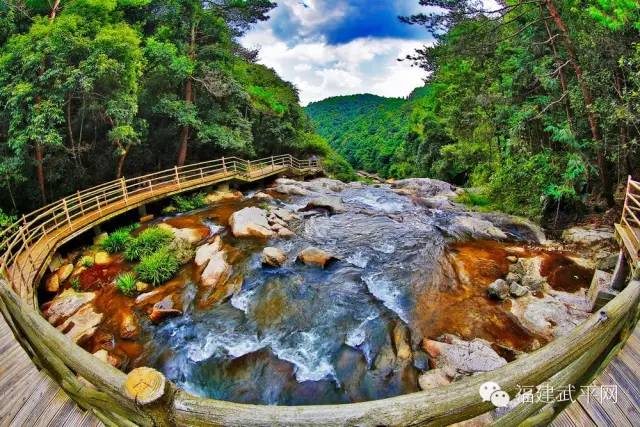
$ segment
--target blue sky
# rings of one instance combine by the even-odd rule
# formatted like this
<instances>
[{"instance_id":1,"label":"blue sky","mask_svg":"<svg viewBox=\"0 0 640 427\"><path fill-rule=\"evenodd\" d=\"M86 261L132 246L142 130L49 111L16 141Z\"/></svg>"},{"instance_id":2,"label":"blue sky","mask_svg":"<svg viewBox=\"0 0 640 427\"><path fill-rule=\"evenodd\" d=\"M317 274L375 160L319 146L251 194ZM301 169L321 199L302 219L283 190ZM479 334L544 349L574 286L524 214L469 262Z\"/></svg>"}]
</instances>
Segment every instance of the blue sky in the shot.
<instances>
[{"instance_id":1,"label":"blue sky","mask_svg":"<svg viewBox=\"0 0 640 427\"><path fill-rule=\"evenodd\" d=\"M271 19L256 26L240 40L246 47L260 47L260 62L275 69L283 78L292 82L299 88L303 105L331 96L361 93L371 93L387 96L405 97L416 87L422 85L423 71L397 59L406 55L422 45L432 43L429 34L422 28L407 25L400 22L397 17L420 11L417 0L278 0L278 6L270 13Z\"/></svg>"}]
</instances>

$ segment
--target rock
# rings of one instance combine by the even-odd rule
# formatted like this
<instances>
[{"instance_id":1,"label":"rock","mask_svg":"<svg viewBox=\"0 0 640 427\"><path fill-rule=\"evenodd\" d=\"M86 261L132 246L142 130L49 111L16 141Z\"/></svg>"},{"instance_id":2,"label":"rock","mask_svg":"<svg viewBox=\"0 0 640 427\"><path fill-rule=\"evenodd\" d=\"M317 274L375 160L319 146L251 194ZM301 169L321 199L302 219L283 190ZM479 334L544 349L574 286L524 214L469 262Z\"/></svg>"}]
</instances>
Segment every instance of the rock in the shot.
<instances>
[{"instance_id":1,"label":"rock","mask_svg":"<svg viewBox=\"0 0 640 427\"><path fill-rule=\"evenodd\" d=\"M327 211L332 214L343 212L345 209L342 199L340 197L330 196L324 196L316 198L309 201L305 207L300 210L303 211L307 211L317 209L323 209Z\"/></svg>"},{"instance_id":2,"label":"rock","mask_svg":"<svg viewBox=\"0 0 640 427\"><path fill-rule=\"evenodd\" d=\"M280 178L275 181L274 191L282 194L304 196L312 194L310 191L302 187L300 182L293 180L284 178Z\"/></svg>"},{"instance_id":3,"label":"rock","mask_svg":"<svg viewBox=\"0 0 640 427\"><path fill-rule=\"evenodd\" d=\"M51 274L46 281L45 285L45 289L47 292L51 292L53 293L58 292L60 286L60 282L58 274Z\"/></svg>"},{"instance_id":4,"label":"rock","mask_svg":"<svg viewBox=\"0 0 640 427\"><path fill-rule=\"evenodd\" d=\"M447 375L444 369L440 368L436 368L428 371L419 375L418 380L418 384L421 390L426 390L446 385L451 383L451 379Z\"/></svg>"},{"instance_id":5,"label":"rock","mask_svg":"<svg viewBox=\"0 0 640 427\"><path fill-rule=\"evenodd\" d=\"M511 301L511 313L518 319L518 323L532 334L536 335L543 336L549 339L565 335L575 328L575 326L588 317L589 313L573 308L569 305L559 301L548 295L544 295L542 299L529 295Z\"/></svg>"},{"instance_id":6,"label":"rock","mask_svg":"<svg viewBox=\"0 0 640 427\"><path fill-rule=\"evenodd\" d=\"M600 228L575 226L565 230L562 234L562 240L568 243L573 243L589 247L606 245L615 243L613 230L606 228Z\"/></svg>"},{"instance_id":7,"label":"rock","mask_svg":"<svg viewBox=\"0 0 640 427\"><path fill-rule=\"evenodd\" d=\"M618 259L618 254L602 253L597 255L596 269L611 272L613 271L617 263Z\"/></svg>"},{"instance_id":8,"label":"rock","mask_svg":"<svg viewBox=\"0 0 640 427\"><path fill-rule=\"evenodd\" d=\"M452 185L446 182L434 179L426 178L410 178L396 181L391 184L392 188L399 188L409 190L423 197L430 197L442 195L455 197L455 187Z\"/></svg>"},{"instance_id":9,"label":"rock","mask_svg":"<svg viewBox=\"0 0 640 427\"><path fill-rule=\"evenodd\" d=\"M152 214L148 214L150 215L145 215L140 217L139 222L142 223L146 223L151 221L156 217Z\"/></svg>"},{"instance_id":10,"label":"rock","mask_svg":"<svg viewBox=\"0 0 640 427\"><path fill-rule=\"evenodd\" d=\"M157 323L169 316L177 316L182 314L182 311L175 308L174 306L173 295L169 295L154 305L150 314L150 320L155 323Z\"/></svg>"},{"instance_id":11,"label":"rock","mask_svg":"<svg viewBox=\"0 0 640 427\"><path fill-rule=\"evenodd\" d=\"M210 193L205 197L205 201L209 204L217 203L223 201L229 201L240 200L243 198L243 194L238 191L230 192L232 191L217 191Z\"/></svg>"},{"instance_id":12,"label":"rock","mask_svg":"<svg viewBox=\"0 0 640 427\"><path fill-rule=\"evenodd\" d=\"M299 216L294 213L286 209L280 208L276 208L271 210L271 213L286 223L287 223L294 220L299 219Z\"/></svg>"},{"instance_id":13,"label":"rock","mask_svg":"<svg viewBox=\"0 0 640 427\"><path fill-rule=\"evenodd\" d=\"M101 245L108 237L108 233L104 232L102 232L94 237L93 242L94 245Z\"/></svg>"},{"instance_id":14,"label":"rock","mask_svg":"<svg viewBox=\"0 0 640 427\"><path fill-rule=\"evenodd\" d=\"M134 339L138 337L139 333L139 324L136 315L131 311L125 313L121 316L119 329L120 337L124 339Z\"/></svg>"},{"instance_id":15,"label":"rock","mask_svg":"<svg viewBox=\"0 0 640 427\"><path fill-rule=\"evenodd\" d=\"M143 307L157 302L169 295L179 291L185 287L186 283L180 280L172 280L148 292L138 295L135 300L135 305L139 307Z\"/></svg>"},{"instance_id":16,"label":"rock","mask_svg":"<svg viewBox=\"0 0 640 427\"><path fill-rule=\"evenodd\" d=\"M206 267L201 275L201 283L206 287L214 287L228 279L231 273L231 266L226 261L225 253L222 250L214 254L209 260Z\"/></svg>"},{"instance_id":17,"label":"rock","mask_svg":"<svg viewBox=\"0 0 640 427\"><path fill-rule=\"evenodd\" d=\"M65 262L59 253L55 253L50 262L48 267L49 267L50 272L52 273L59 269L64 263Z\"/></svg>"},{"instance_id":18,"label":"rock","mask_svg":"<svg viewBox=\"0 0 640 427\"><path fill-rule=\"evenodd\" d=\"M61 283L67 280L70 276L74 269L74 268L73 264L66 264L60 268L56 273L59 279L60 284Z\"/></svg>"},{"instance_id":19,"label":"rock","mask_svg":"<svg viewBox=\"0 0 640 427\"><path fill-rule=\"evenodd\" d=\"M298 259L307 265L314 265L319 266L324 268L328 263L337 258L331 254L325 251L315 247L309 247L304 250L298 255Z\"/></svg>"},{"instance_id":20,"label":"rock","mask_svg":"<svg viewBox=\"0 0 640 427\"><path fill-rule=\"evenodd\" d=\"M393 332L392 336L397 358L403 360L410 360L412 357L412 352L411 347L409 343L409 332L407 328L402 324L398 322L395 326Z\"/></svg>"},{"instance_id":21,"label":"rock","mask_svg":"<svg viewBox=\"0 0 640 427\"><path fill-rule=\"evenodd\" d=\"M143 293L150 289L150 285L147 283L139 281L137 281L136 284L136 289L139 293Z\"/></svg>"},{"instance_id":22,"label":"rock","mask_svg":"<svg viewBox=\"0 0 640 427\"><path fill-rule=\"evenodd\" d=\"M534 257L530 258L519 258L517 262L509 267L510 271L521 278L520 283L532 291L538 291L543 289L546 284L546 279L541 275L542 257Z\"/></svg>"},{"instance_id":23,"label":"rock","mask_svg":"<svg viewBox=\"0 0 640 427\"><path fill-rule=\"evenodd\" d=\"M281 250L277 248L273 247L265 247L262 252L262 264L274 267L280 267L286 262L287 258L286 254Z\"/></svg>"},{"instance_id":24,"label":"rock","mask_svg":"<svg viewBox=\"0 0 640 427\"><path fill-rule=\"evenodd\" d=\"M174 227L166 223L158 224L158 228L161 228L172 232L175 238L187 241L191 244L195 244L200 241L203 237L200 231L196 229L192 228L178 228Z\"/></svg>"},{"instance_id":25,"label":"rock","mask_svg":"<svg viewBox=\"0 0 640 427\"><path fill-rule=\"evenodd\" d=\"M74 342L76 343L80 343L93 336L95 333L103 318L103 314L96 312L94 307L91 304L87 304L80 309L56 328Z\"/></svg>"},{"instance_id":26,"label":"rock","mask_svg":"<svg viewBox=\"0 0 640 427\"><path fill-rule=\"evenodd\" d=\"M261 201L269 201L274 199L273 196L270 195L261 191L256 193L253 196L253 198Z\"/></svg>"},{"instance_id":27,"label":"rock","mask_svg":"<svg viewBox=\"0 0 640 427\"><path fill-rule=\"evenodd\" d=\"M509 295L509 286L505 280L501 279L497 279L497 280L490 284L487 289L487 293L492 299L502 300L506 299Z\"/></svg>"},{"instance_id":28,"label":"rock","mask_svg":"<svg viewBox=\"0 0 640 427\"><path fill-rule=\"evenodd\" d=\"M285 227L283 227L279 229L277 233L279 237L284 238L288 238L296 236L294 235L296 234L289 229Z\"/></svg>"},{"instance_id":29,"label":"rock","mask_svg":"<svg viewBox=\"0 0 640 427\"><path fill-rule=\"evenodd\" d=\"M516 263L518 261L518 257L514 255L509 255L505 258L511 263Z\"/></svg>"},{"instance_id":30,"label":"rock","mask_svg":"<svg viewBox=\"0 0 640 427\"><path fill-rule=\"evenodd\" d=\"M519 283L523 280L522 279L521 275L514 272L509 272L506 277L505 279L507 283L511 284L514 283Z\"/></svg>"},{"instance_id":31,"label":"rock","mask_svg":"<svg viewBox=\"0 0 640 427\"><path fill-rule=\"evenodd\" d=\"M43 316L54 326L71 316L83 306L95 300L96 294L92 292L77 292L71 288L65 290L51 301L43 306Z\"/></svg>"},{"instance_id":32,"label":"rock","mask_svg":"<svg viewBox=\"0 0 640 427\"><path fill-rule=\"evenodd\" d=\"M449 227L446 231L452 236L460 239L469 237L475 239L482 239L503 240L507 238L507 235L501 230L488 221L474 216L455 216Z\"/></svg>"},{"instance_id":33,"label":"rock","mask_svg":"<svg viewBox=\"0 0 640 427\"><path fill-rule=\"evenodd\" d=\"M465 341L453 335L446 335L442 338L444 342L427 339L423 340L423 348L430 357L435 367L444 369L448 372L454 372L462 374L470 374L494 370L507 364L506 360L498 355L491 347L490 343L484 340L477 338L471 341Z\"/></svg>"},{"instance_id":34,"label":"rock","mask_svg":"<svg viewBox=\"0 0 640 427\"><path fill-rule=\"evenodd\" d=\"M201 246L197 248L195 256L195 263L199 266L204 266L215 254L221 250L222 242L219 236L216 236L213 242Z\"/></svg>"},{"instance_id":35,"label":"rock","mask_svg":"<svg viewBox=\"0 0 640 427\"><path fill-rule=\"evenodd\" d=\"M271 237L275 234L270 228L267 218L267 212L262 209L254 207L246 207L232 214L229 220L229 223L232 228L232 232L235 237L250 237L267 238Z\"/></svg>"},{"instance_id":36,"label":"rock","mask_svg":"<svg viewBox=\"0 0 640 427\"><path fill-rule=\"evenodd\" d=\"M268 218L268 221L270 225L274 228L274 226L279 226L278 228L287 226L286 222L281 219L275 215L274 214L270 214Z\"/></svg>"},{"instance_id":37,"label":"rock","mask_svg":"<svg viewBox=\"0 0 640 427\"><path fill-rule=\"evenodd\" d=\"M111 263L112 261L111 257L107 252L101 251L96 253L94 258L96 266L97 265L106 265Z\"/></svg>"},{"instance_id":38,"label":"rock","mask_svg":"<svg viewBox=\"0 0 640 427\"><path fill-rule=\"evenodd\" d=\"M176 237L171 242L168 247L170 251L174 254L181 265L188 264L195 256L195 251L191 242L183 238Z\"/></svg>"},{"instance_id":39,"label":"rock","mask_svg":"<svg viewBox=\"0 0 640 427\"><path fill-rule=\"evenodd\" d=\"M517 298L525 295L529 292L528 288L521 285L516 282L512 282L514 283L511 283L509 288L509 292L512 296Z\"/></svg>"}]
</instances>

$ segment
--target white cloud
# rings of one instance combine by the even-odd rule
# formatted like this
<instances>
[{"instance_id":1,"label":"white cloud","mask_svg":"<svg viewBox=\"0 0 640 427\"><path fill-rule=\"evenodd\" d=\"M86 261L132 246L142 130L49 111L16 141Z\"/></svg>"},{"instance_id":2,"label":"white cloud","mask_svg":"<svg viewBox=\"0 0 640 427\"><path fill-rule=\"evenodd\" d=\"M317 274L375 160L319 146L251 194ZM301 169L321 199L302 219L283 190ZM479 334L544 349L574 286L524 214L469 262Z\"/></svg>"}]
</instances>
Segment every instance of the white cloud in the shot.
<instances>
[{"instance_id":1,"label":"white cloud","mask_svg":"<svg viewBox=\"0 0 640 427\"><path fill-rule=\"evenodd\" d=\"M423 85L424 71L406 62L398 62L397 58L406 56L425 43L420 41L394 38L357 38L347 43L334 45L328 44L323 38L304 39L293 45L289 45L275 36L270 28L263 27L250 32L241 40L242 44L248 47L260 46L260 63L275 69L281 77L295 84L299 89L303 105L332 96L365 93L371 93L385 96L406 97L414 88Z\"/></svg>"}]
</instances>

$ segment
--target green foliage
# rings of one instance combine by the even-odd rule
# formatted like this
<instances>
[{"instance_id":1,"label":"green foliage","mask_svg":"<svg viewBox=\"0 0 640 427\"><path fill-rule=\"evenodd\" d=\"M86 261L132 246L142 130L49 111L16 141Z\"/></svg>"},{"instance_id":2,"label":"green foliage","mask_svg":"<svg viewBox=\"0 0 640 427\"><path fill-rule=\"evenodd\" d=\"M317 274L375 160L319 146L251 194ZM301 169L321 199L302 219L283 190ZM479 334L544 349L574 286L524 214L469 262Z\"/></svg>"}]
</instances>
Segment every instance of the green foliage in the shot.
<instances>
[{"instance_id":1,"label":"green foliage","mask_svg":"<svg viewBox=\"0 0 640 427\"><path fill-rule=\"evenodd\" d=\"M115 281L115 285L118 290L123 294L127 296L131 296L135 295L136 291L136 287L137 279L136 274L132 272L123 273L116 277Z\"/></svg>"},{"instance_id":2,"label":"green foliage","mask_svg":"<svg viewBox=\"0 0 640 427\"><path fill-rule=\"evenodd\" d=\"M206 193L199 192L190 196L180 196L180 195L172 197L172 206L175 207L174 211L181 212L186 212L194 210L203 207L207 205L206 198Z\"/></svg>"},{"instance_id":3,"label":"green foliage","mask_svg":"<svg viewBox=\"0 0 640 427\"><path fill-rule=\"evenodd\" d=\"M91 257L83 257L81 260L81 266L87 268L89 268L93 267L94 263L94 259Z\"/></svg>"},{"instance_id":4,"label":"green foliage","mask_svg":"<svg viewBox=\"0 0 640 427\"><path fill-rule=\"evenodd\" d=\"M195 250L192 244L188 240L180 238L177 238L172 241L168 247L169 252L173 254L180 264L183 265L189 263L195 256Z\"/></svg>"},{"instance_id":5,"label":"green foliage","mask_svg":"<svg viewBox=\"0 0 640 427\"><path fill-rule=\"evenodd\" d=\"M465 190L457 197L455 201L469 206L474 207L481 209L486 209L491 207L491 202L488 196L481 192Z\"/></svg>"},{"instance_id":6,"label":"green foliage","mask_svg":"<svg viewBox=\"0 0 640 427\"><path fill-rule=\"evenodd\" d=\"M180 266L180 262L172 252L166 247L142 258L141 262L135 267L135 271L138 275L139 279L147 283L157 286L171 279L177 272Z\"/></svg>"},{"instance_id":7,"label":"green foliage","mask_svg":"<svg viewBox=\"0 0 640 427\"><path fill-rule=\"evenodd\" d=\"M170 243L173 240L174 236L171 231L157 227L149 227L143 231L135 238L128 242L124 252L124 258L128 261L137 261L159 250Z\"/></svg>"},{"instance_id":8,"label":"green foliage","mask_svg":"<svg viewBox=\"0 0 640 427\"><path fill-rule=\"evenodd\" d=\"M130 228L121 228L109 234L100 244L102 248L106 251L111 254L124 251L130 244L133 239L130 233Z\"/></svg>"},{"instance_id":9,"label":"green foliage","mask_svg":"<svg viewBox=\"0 0 640 427\"><path fill-rule=\"evenodd\" d=\"M81 289L81 283L79 277L75 276L77 277L72 277L69 282L71 287L74 291L79 292Z\"/></svg>"}]
</instances>

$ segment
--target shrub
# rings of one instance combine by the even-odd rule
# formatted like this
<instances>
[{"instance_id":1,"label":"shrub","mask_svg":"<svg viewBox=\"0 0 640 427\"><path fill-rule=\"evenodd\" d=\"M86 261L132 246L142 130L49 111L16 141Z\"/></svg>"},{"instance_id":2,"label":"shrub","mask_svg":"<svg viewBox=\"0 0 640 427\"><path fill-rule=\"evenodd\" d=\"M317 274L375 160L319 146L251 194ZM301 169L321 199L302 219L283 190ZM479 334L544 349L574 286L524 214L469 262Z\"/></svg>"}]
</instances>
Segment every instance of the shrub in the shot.
<instances>
[{"instance_id":1,"label":"shrub","mask_svg":"<svg viewBox=\"0 0 640 427\"><path fill-rule=\"evenodd\" d=\"M117 289L123 294L127 296L133 296L136 291L136 287L137 279L135 273L130 272L124 273L119 275L115 280L115 284Z\"/></svg>"},{"instance_id":2,"label":"shrub","mask_svg":"<svg viewBox=\"0 0 640 427\"><path fill-rule=\"evenodd\" d=\"M132 239L129 228L122 228L115 231L110 234L102 241L101 246L106 252L110 253L123 252Z\"/></svg>"},{"instance_id":3,"label":"shrub","mask_svg":"<svg viewBox=\"0 0 640 427\"><path fill-rule=\"evenodd\" d=\"M205 193L197 193L190 196L175 196L172 198L175 211L182 212L186 212L194 210L203 207L207 205ZM167 211L171 209L164 209Z\"/></svg>"},{"instance_id":4,"label":"shrub","mask_svg":"<svg viewBox=\"0 0 640 427\"><path fill-rule=\"evenodd\" d=\"M175 255L171 253L169 249L165 247L143 258L140 263L135 269L136 274L137 273L140 280L151 284L157 286L169 280L175 275L181 265Z\"/></svg>"},{"instance_id":5,"label":"shrub","mask_svg":"<svg viewBox=\"0 0 640 427\"><path fill-rule=\"evenodd\" d=\"M81 267L89 268L93 267L94 263L94 259L92 257L88 256L83 256L80 262Z\"/></svg>"},{"instance_id":6,"label":"shrub","mask_svg":"<svg viewBox=\"0 0 640 427\"><path fill-rule=\"evenodd\" d=\"M175 238L168 247L169 251L173 254L181 265L189 263L195 256L195 250L192 244L188 240L180 238Z\"/></svg>"},{"instance_id":7,"label":"shrub","mask_svg":"<svg viewBox=\"0 0 640 427\"><path fill-rule=\"evenodd\" d=\"M74 291L78 292L79 291L81 286L80 279L77 277L72 277L70 280L70 285Z\"/></svg>"},{"instance_id":8,"label":"shrub","mask_svg":"<svg viewBox=\"0 0 640 427\"><path fill-rule=\"evenodd\" d=\"M151 227L146 229L135 238L129 242L124 252L124 258L128 261L137 261L157 251L168 244L173 240L174 236L172 232L168 230L156 227Z\"/></svg>"}]
</instances>

